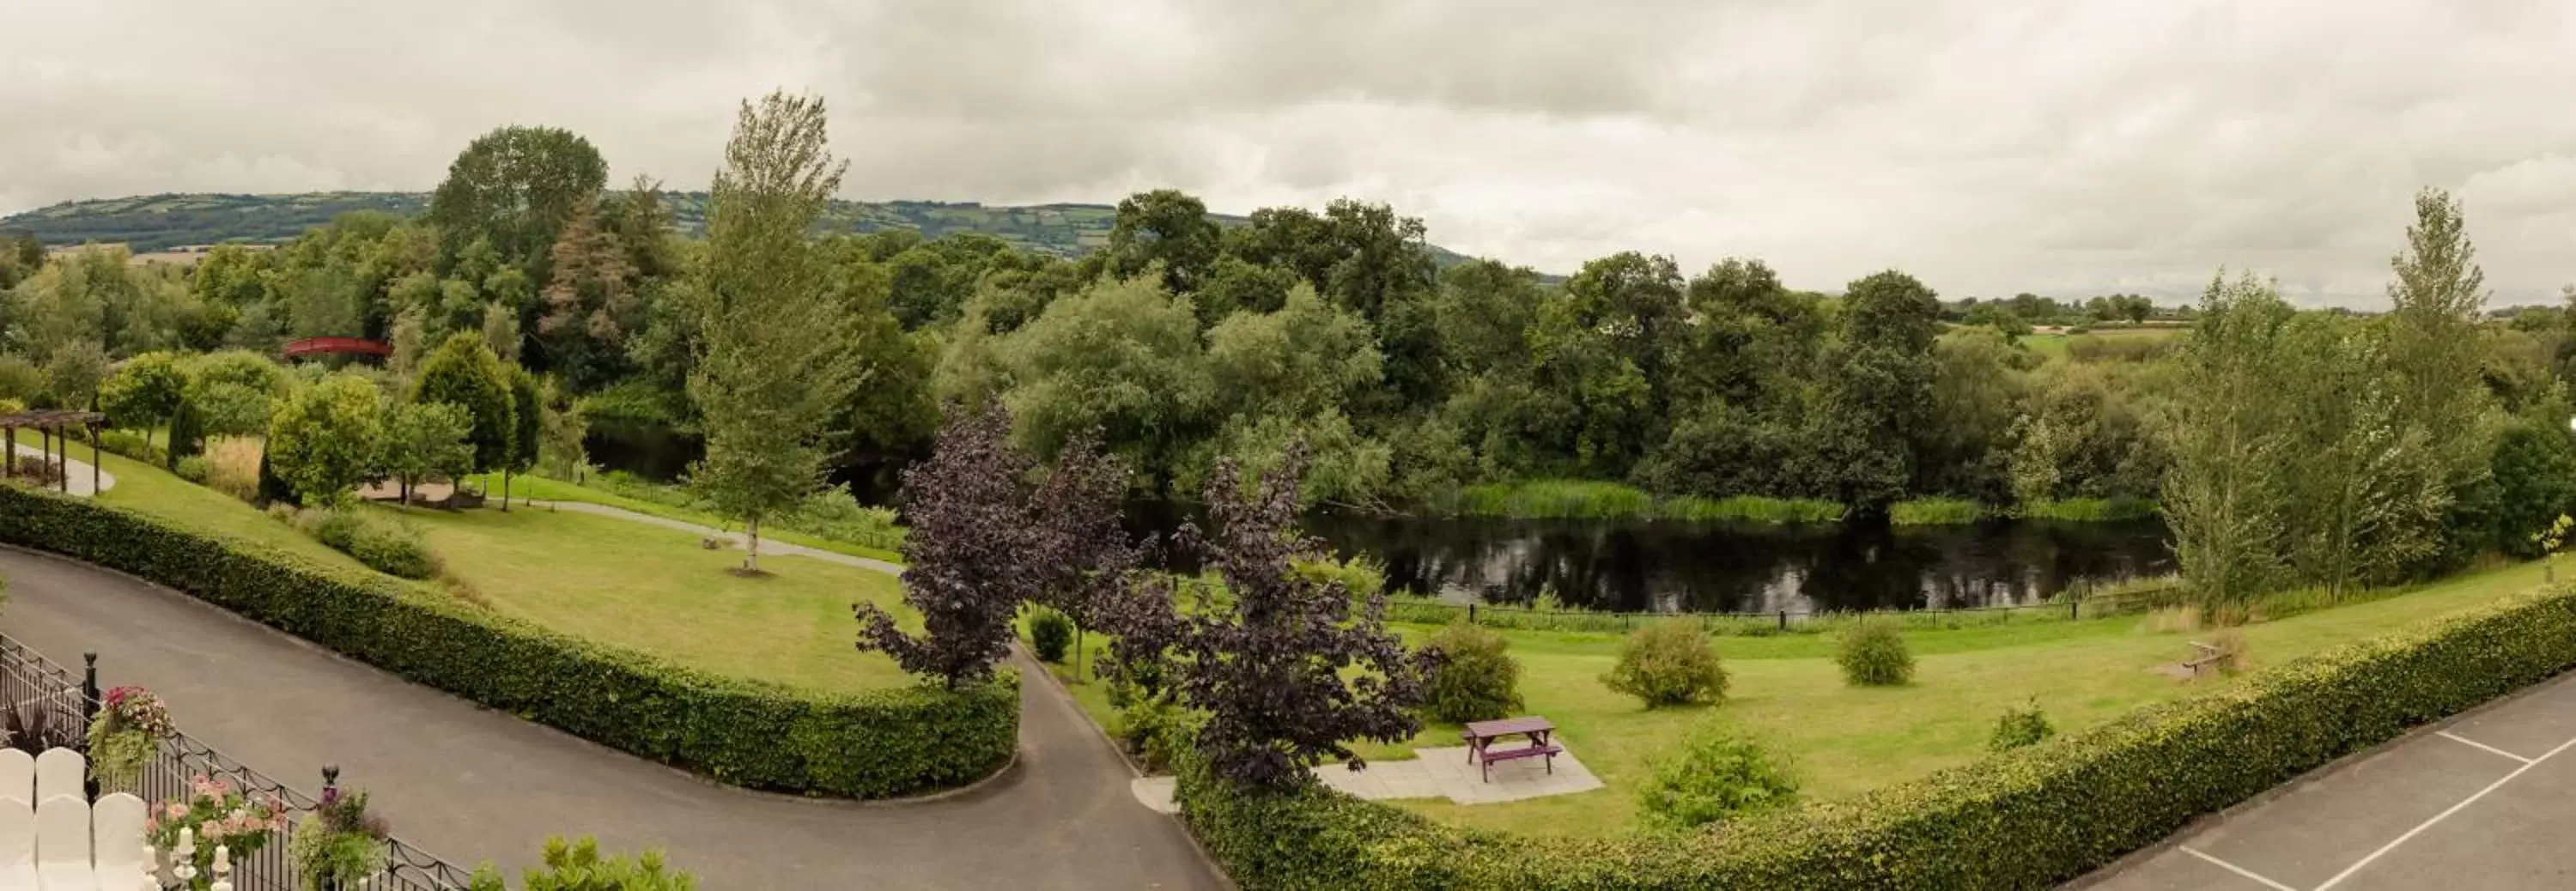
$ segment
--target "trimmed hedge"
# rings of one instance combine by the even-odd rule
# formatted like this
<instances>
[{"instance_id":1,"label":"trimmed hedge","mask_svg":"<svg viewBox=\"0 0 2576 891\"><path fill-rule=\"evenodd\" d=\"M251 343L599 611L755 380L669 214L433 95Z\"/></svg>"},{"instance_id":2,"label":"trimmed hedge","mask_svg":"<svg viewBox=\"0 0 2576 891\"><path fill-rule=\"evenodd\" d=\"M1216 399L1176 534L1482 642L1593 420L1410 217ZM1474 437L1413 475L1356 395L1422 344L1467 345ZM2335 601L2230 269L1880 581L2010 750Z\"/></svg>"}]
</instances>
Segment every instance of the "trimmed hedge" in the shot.
<instances>
[{"instance_id":1,"label":"trimmed hedge","mask_svg":"<svg viewBox=\"0 0 2576 891\"><path fill-rule=\"evenodd\" d=\"M2044 889L2169 836L2195 817L2230 806L2338 758L2576 667L2576 586L2520 595L2425 627L2347 645L2271 669L2210 695L2142 708L2106 726L1859 796L1750 820L1706 836L1645 835L1605 840L1535 839L1464 830L1314 786L1289 793L1230 793L1184 755L1179 796L1185 821L1244 889L1431 889L1465 887L1610 891L1614 889Z\"/></svg>"},{"instance_id":2,"label":"trimmed hedge","mask_svg":"<svg viewBox=\"0 0 2576 891\"><path fill-rule=\"evenodd\" d=\"M814 694L672 666L647 655L570 637L386 580L311 565L295 557L203 536L130 511L13 486L0 486L0 541L69 556L160 583L428 686L625 751L743 787L820 796L883 798L961 785L990 775L1008 763L1017 747L1019 677L1005 670L991 683L957 692L926 685L854 695Z\"/></svg>"}]
</instances>

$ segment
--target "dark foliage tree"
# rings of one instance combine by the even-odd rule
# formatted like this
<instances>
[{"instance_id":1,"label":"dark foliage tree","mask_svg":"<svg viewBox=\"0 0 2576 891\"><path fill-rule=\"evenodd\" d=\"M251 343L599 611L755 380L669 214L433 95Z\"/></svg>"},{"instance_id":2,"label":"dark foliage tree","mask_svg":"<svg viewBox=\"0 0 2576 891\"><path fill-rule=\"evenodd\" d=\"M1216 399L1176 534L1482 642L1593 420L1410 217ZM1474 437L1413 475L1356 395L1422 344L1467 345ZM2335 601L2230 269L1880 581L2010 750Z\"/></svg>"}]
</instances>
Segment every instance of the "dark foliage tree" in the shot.
<instances>
[{"instance_id":1,"label":"dark foliage tree","mask_svg":"<svg viewBox=\"0 0 2576 891\"><path fill-rule=\"evenodd\" d=\"M904 515L911 528L902 545L907 568L901 575L906 600L923 615L924 634L918 638L904 633L888 613L872 604L854 604L855 617L863 624L858 648L885 652L909 672L942 678L951 688L989 678L993 665L1007 654L1012 637L1011 620L1022 603L1039 601L1047 587L1039 556L1048 549L1045 532L1032 521L1027 478L1036 466L1033 458L1009 444L1009 416L995 404L976 410L956 409L941 429L931 455L903 472Z\"/></svg>"},{"instance_id":2,"label":"dark foliage tree","mask_svg":"<svg viewBox=\"0 0 2576 891\"><path fill-rule=\"evenodd\" d=\"M1345 744L1351 740L1399 741L1419 732L1425 658L1409 653L1383 625L1384 596L1372 595L1359 605L1344 584L1295 571L1298 561L1325 556L1323 547L1298 527L1298 481L1305 462L1304 448L1297 445L1251 494L1243 493L1240 473L1231 459L1220 461L1205 493L1213 538L1188 525L1178 534L1177 547L1199 559L1225 582L1222 596L1200 587L1193 609L1174 612L1169 584L1143 587L1129 600L1125 627L1148 631L1167 629L1182 702L1209 713L1195 743L1221 776L1247 784L1276 787L1304 781L1306 768L1328 757L1362 770L1365 762Z\"/></svg>"}]
</instances>

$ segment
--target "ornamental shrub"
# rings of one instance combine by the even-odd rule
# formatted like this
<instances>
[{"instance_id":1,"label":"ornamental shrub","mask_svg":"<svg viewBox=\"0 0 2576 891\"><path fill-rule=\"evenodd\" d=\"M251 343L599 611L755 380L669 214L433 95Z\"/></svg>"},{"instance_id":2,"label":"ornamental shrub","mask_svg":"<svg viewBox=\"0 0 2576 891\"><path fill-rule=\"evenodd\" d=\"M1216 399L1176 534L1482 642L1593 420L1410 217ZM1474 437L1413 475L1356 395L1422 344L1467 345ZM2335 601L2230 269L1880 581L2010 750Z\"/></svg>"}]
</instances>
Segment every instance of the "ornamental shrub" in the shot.
<instances>
[{"instance_id":1,"label":"ornamental shrub","mask_svg":"<svg viewBox=\"0 0 2576 891\"><path fill-rule=\"evenodd\" d=\"M1507 652L1508 643L1502 635L1470 623L1462 615L1425 642L1424 651L1437 656L1428 673L1423 714L1439 722L1456 723L1505 718L1523 707L1517 688L1521 667Z\"/></svg>"},{"instance_id":2,"label":"ornamental shrub","mask_svg":"<svg viewBox=\"0 0 2576 891\"><path fill-rule=\"evenodd\" d=\"M14 487L0 487L0 542L49 551L117 570L176 589L418 683L623 751L745 788L829 797L885 798L962 785L988 776L1009 762L1016 748L1020 697L1016 673L953 691L925 685L848 694L811 693L696 671L641 652L577 638L462 603L457 597L354 570L326 567L259 545L213 538L117 507ZM23 722L16 739L37 739L49 731Z\"/></svg>"},{"instance_id":3,"label":"ornamental shrub","mask_svg":"<svg viewBox=\"0 0 2576 891\"><path fill-rule=\"evenodd\" d=\"M1799 784L1786 759L1717 725L1705 722L1692 730L1680 756L1658 762L1654 778L1639 791L1639 805L1646 824L1657 827L1688 829L1785 806L1796 801Z\"/></svg>"},{"instance_id":4,"label":"ornamental shrub","mask_svg":"<svg viewBox=\"0 0 2576 891\"><path fill-rule=\"evenodd\" d=\"M436 576L442 563L413 526L393 519L366 513L362 508L307 509L297 516L297 526L328 546L357 558L362 563L390 575L412 579L427 579Z\"/></svg>"},{"instance_id":5,"label":"ornamental shrub","mask_svg":"<svg viewBox=\"0 0 2576 891\"><path fill-rule=\"evenodd\" d=\"M1999 720L1990 742L1990 750L2000 752L2034 745L2055 734L2055 730L2048 720L2037 702L2033 700L2026 709L2009 709Z\"/></svg>"},{"instance_id":6,"label":"ornamental shrub","mask_svg":"<svg viewBox=\"0 0 2576 891\"><path fill-rule=\"evenodd\" d=\"M560 836L548 838L544 851L542 868L523 869L521 891L694 891L698 882L692 874L667 868L662 850L650 848L632 859L621 855L601 856L595 837L585 835L576 843L568 843ZM496 868L486 861L472 875L467 891L506 891L507 887Z\"/></svg>"},{"instance_id":7,"label":"ornamental shrub","mask_svg":"<svg viewBox=\"0 0 2576 891\"><path fill-rule=\"evenodd\" d=\"M1639 698L1647 708L1723 700L1729 679L1707 637L1697 622L1687 618L1669 618L1652 622L1629 634L1620 647L1616 667L1600 680L1611 690Z\"/></svg>"},{"instance_id":8,"label":"ornamental shrub","mask_svg":"<svg viewBox=\"0 0 2576 891\"><path fill-rule=\"evenodd\" d=\"M188 482L203 485L207 484L211 470L211 464L203 455L192 455L177 460L174 469L175 475Z\"/></svg>"},{"instance_id":9,"label":"ornamental shrub","mask_svg":"<svg viewBox=\"0 0 2576 891\"><path fill-rule=\"evenodd\" d=\"M1165 690L1150 694L1132 694L1119 712L1115 734L1128 754L1137 761L1139 767L1149 773L1166 773L1172 766L1175 740L1183 738L1176 734L1182 723L1184 712L1175 704L1172 691Z\"/></svg>"},{"instance_id":10,"label":"ornamental shrub","mask_svg":"<svg viewBox=\"0 0 2576 891\"><path fill-rule=\"evenodd\" d=\"M1855 686L1892 686L1906 684L1913 676L1915 663L1901 634L1891 621L1878 617L1869 617L1856 622L1842 631L1839 637L1837 658L1848 683Z\"/></svg>"},{"instance_id":11,"label":"ornamental shrub","mask_svg":"<svg viewBox=\"0 0 2576 891\"><path fill-rule=\"evenodd\" d=\"M1066 616L1054 610L1041 607L1034 610L1030 627L1032 645L1039 659L1048 663L1065 664L1073 635L1072 623Z\"/></svg>"}]
</instances>

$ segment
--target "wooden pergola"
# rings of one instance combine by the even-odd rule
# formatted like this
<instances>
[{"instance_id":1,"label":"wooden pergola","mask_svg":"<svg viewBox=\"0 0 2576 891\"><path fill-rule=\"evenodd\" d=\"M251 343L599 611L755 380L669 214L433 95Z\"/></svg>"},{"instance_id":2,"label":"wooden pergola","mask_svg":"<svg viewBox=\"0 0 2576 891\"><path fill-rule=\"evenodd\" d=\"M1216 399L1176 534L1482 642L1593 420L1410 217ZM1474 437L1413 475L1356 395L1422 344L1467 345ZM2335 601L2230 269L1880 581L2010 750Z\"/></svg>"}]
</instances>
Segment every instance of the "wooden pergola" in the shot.
<instances>
[{"instance_id":1,"label":"wooden pergola","mask_svg":"<svg viewBox=\"0 0 2576 891\"><path fill-rule=\"evenodd\" d=\"M94 411L68 410L35 410L0 414L0 435L5 435L5 453L0 453L0 480L14 474L18 455L17 432L21 427L37 429L43 438L43 461L60 469L58 480L59 488L68 494L68 448L70 443L69 428L80 427L87 431L92 450L93 492L97 491L99 479L99 428L105 421L105 414Z\"/></svg>"}]
</instances>

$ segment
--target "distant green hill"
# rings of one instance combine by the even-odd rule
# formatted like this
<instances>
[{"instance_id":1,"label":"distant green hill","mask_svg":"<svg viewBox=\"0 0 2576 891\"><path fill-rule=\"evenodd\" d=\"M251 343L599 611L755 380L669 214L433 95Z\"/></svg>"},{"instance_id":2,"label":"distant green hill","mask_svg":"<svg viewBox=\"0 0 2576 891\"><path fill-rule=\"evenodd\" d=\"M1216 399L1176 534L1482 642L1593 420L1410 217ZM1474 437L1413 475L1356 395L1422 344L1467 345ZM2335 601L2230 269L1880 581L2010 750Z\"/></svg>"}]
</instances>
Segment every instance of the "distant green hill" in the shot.
<instances>
[{"instance_id":1,"label":"distant green hill","mask_svg":"<svg viewBox=\"0 0 2576 891\"><path fill-rule=\"evenodd\" d=\"M231 242L274 243L287 241L345 211L372 210L412 216L427 208L428 193L376 192L328 192L274 195L174 194L68 202L0 218L0 231L30 231L48 244L125 243L140 253L179 246ZM1025 249L1072 258L1104 245L1114 220L1114 206L1087 204L1055 204L1015 207L920 201L869 202L835 201L825 220L829 230L863 233L892 229L913 229L932 239L961 231L992 234ZM665 193L679 227L695 235L704 225L706 193ZM1433 252L1442 266L1464 261L1465 257L1435 246ZM1245 223L1243 216L1211 215L1224 225Z\"/></svg>"}]
</instances>

